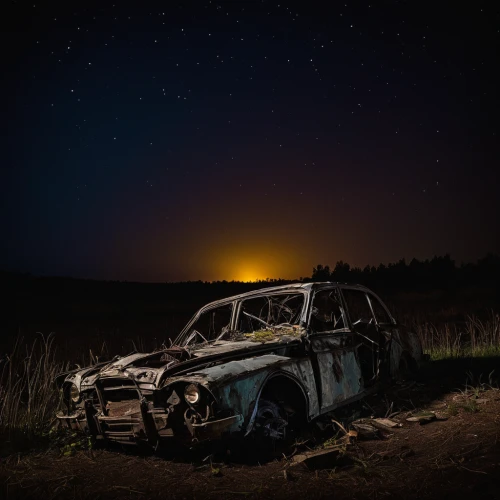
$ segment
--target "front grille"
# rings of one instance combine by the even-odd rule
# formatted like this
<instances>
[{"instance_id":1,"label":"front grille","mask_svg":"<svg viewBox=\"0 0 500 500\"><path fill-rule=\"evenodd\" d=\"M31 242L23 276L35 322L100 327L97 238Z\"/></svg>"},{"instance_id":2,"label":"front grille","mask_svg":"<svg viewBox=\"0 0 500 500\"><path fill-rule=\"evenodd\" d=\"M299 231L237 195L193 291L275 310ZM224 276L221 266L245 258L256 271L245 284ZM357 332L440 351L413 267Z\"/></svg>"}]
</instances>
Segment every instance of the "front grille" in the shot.
<instances>
[{"instance_id":1,"label":"front grille","mask_svg":"<svg viewBox=\"0 0 500 500\"><path fill-rule=\"evenodd\" d=\"M138 398L134 400L126 400L114 401L108 400L107 407L109 417L134 416L140 413L140 403Z\"/></svg>"},{"instance_id":2,"label":"front grille","mask_svg":"<svg viewBox=\"0 0 500 500\"><path fill-rule=\"evenodd\" d=\"M105 416L112 417L128 417L140 415L140 406L139 393L134 382L127 378L104 378L100 380L99 388L106 408Z\"/></svg>"},{"instance_id":3,"label":"front grille","mask_svg":"<svg viewBox=\"0 0 500 500\"><path fill-rule=\"evenodd\" d=\"M129 443L146 438L142 418L140 402L140 394L133 380L126 377L107 377L99 380L97 387L104 405L105 411L98 418L102 430L106 438L124 443Z\"/></svg>"}]
</instances>

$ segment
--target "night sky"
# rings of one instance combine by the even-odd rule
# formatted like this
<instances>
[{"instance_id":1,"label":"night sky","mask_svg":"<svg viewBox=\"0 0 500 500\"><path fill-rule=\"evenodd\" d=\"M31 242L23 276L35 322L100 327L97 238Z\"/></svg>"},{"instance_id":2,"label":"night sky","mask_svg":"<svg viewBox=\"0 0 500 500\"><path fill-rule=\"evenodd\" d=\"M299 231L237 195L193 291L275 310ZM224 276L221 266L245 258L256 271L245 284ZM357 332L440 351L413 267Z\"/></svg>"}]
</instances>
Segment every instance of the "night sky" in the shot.
<instances>
[{"instance_id":1,"label":"night sky","mask_svg":"<svg viewBox=\"0 0 500 500\"><path fill-rule=\"evenodd\" d=\"M357 266L450 253L457 262L475 260L490 251L499 252L499 190L494 169L499 165L500 5L496 2L322 2L251 1L159 2L33 2L5 2L1 86L2 94L1 229L0 269L88 278L151 281L293 278L311 275L313 265L343 260Z\"/></svg>"}]
</instances>

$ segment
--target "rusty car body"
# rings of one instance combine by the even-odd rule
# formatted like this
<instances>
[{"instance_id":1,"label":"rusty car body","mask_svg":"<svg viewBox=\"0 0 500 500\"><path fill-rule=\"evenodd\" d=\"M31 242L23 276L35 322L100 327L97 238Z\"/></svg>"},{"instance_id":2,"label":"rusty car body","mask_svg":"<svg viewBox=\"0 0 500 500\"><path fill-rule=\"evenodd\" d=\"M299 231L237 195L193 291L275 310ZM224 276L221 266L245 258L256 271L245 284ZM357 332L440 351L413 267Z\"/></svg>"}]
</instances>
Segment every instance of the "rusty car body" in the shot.
<instances>
[{"instance_id":1,"label":"rusty car body","mask_svg":"<svg viewBox=\"0 0 500 500\"><path fill-rule=\"evenodd\" d=\"M55 380L62 394L63 408L57 415L60 420L97 438L124 443L146 443L155 447L174 439L189 444L225 436L246 436L258 434L274 439L284 438L292 421L308 422L362 397L382 380L391 380L418 368L422 360L422 350L417 336L398 324L380 298L364 286L325 282L321 283L301 283L261 289L213 302L201 308L188 323L170 347L153 353L136 353L107 362L61 374Z\"/></svg>"}]
</instances>

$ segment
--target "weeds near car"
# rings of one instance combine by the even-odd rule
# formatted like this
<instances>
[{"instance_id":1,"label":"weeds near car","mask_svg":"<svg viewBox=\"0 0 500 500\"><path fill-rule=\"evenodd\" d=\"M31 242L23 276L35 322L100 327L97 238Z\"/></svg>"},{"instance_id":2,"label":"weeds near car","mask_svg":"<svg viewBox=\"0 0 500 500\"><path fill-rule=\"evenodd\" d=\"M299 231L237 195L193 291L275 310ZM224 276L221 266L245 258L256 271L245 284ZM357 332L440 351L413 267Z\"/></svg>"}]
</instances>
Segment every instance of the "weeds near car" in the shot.
<instances>
[{"instance_id":1,"label":"weeds near car","mask_svg":"<svg viewBox=\"0 0 500 500\"><path fill-rule=\"evenodd\" d=\"M64 369L64 365L55 361L54 335L50 335L46 338L42 337L33 342L30 346L23 346L23 339L19 338L10 356L6 358L0 370L0 440L6 447L32 446L35 440L47 437L47 433L53 420L59 396L54 384L54 377Z\"/></svg>"},{"instance_id":2,"label":"weeds near car","mask_svg":"<svg viewBox=\"0 0 500 500\"><path fill-rule=\"evenodd\" d=\"M476 401L474 399L470 399L463 404L462 407L465 411L471 413L475 413L479 411L478 405Z\"/></svg>"},{"instance_id":3,"label":"weeds near car","mask_svg":"<svg viewBox=\"0 0 500 500\"><path fill-rule=\"evenodd\" d=\"M420 338L424 352L431 354L431 359L436 360L450 358L500 356L500 315L492 310L486 321L470 314L464 324L447 324L437 326L432 323L414 324L414 329Z\"/></svg>"},{"instance_id":4,"label":"weeds near car","mask_svg":"<svg viewBox=\"0 0 500 500\"><path fill-rule=\"evenodd\" d=\"M489 400L484 398L484 393L491 391L499 391L498 387L494 381L494 369L488 375L488 383L482 381L484 375L475 376L470 370L466 374L466 379L465 388L462 390L458 389L458 395L454 398L459 401L457 402L449 404L447 412L449 416L456 416L461 409L469 413L476 413L480 411L479 404L487 402Z\"/></svg>"}]
</instances>

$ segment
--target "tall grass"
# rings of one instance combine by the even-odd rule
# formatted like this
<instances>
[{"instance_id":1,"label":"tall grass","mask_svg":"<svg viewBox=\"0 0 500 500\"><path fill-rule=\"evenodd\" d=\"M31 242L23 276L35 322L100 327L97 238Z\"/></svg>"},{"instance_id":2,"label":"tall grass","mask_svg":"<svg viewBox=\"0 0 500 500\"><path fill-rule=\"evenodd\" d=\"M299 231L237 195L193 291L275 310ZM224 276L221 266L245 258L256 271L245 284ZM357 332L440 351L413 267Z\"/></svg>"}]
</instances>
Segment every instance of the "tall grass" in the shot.
<instances>
[{"instance_id":1,"label":"tall grass","mask_svg":"<svg viewBox=\"0 0 500 500\"><path fill-rule=\"evenodd\" d=\"M9 443L15 447L28 445L48 431L53 420L59 396L54 384L54 377L65 368L65 364L56 361L55 354L54 336L50 335L46 338L42 336L29 345L23 345L23 338L18 338L11 355L4 359L0 367L0 441L4 444Z\"/></svg>"},{"instance_id":2,"label":"tall grass","mask_svg":"<svg viewBox=\"0 0 500 500\"><path fill-rule=\"evenodd\" d=\"M413 328L421 340L424 352L429 353L432 359L438 359L464 357L500 356L500 315L491 310L488 319L482 320L473 315L468 315L463 323L447 323L436 325L430 322L413 322Z\"/></svg>"}]
</instances>

